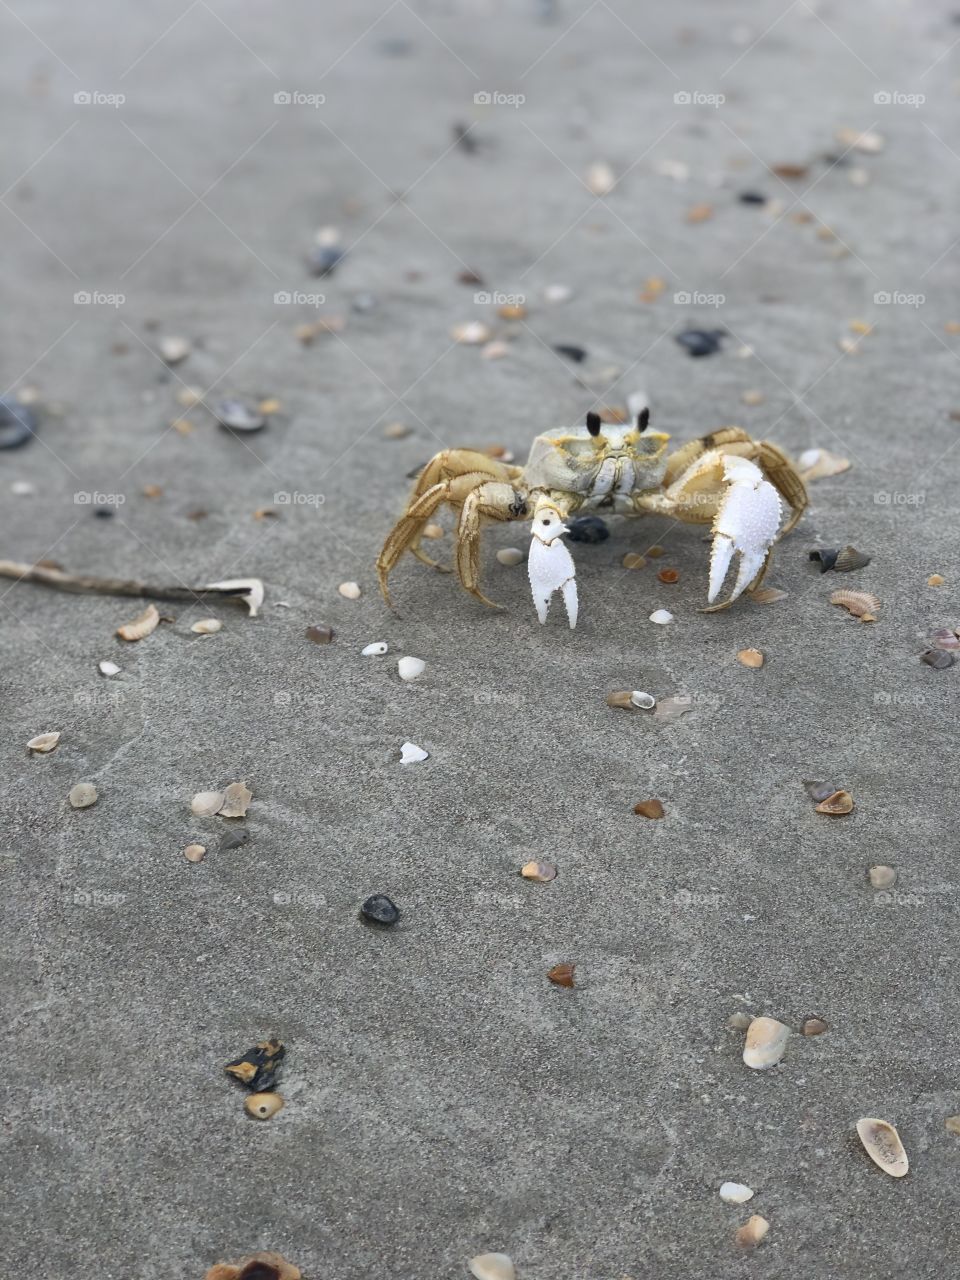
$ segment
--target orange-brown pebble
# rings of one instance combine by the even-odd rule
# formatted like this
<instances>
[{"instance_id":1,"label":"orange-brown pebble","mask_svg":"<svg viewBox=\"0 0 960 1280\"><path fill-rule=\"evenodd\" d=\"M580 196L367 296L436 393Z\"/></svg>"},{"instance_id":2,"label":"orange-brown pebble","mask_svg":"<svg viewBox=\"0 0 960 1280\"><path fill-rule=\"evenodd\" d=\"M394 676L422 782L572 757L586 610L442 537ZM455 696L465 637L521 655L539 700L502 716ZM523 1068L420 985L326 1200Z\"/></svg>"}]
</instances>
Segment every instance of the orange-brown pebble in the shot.
<instances>
[{"instance_id":1,"label":"orange-brown pebble","mask_svg":"<svg viewBox=\"0 0 960 1280\"><path fill-rule=\"evenodd\" d=\"M649 819L662 819L665 815L664 807L661 801L657 799L652 799L639 802L634 806L634 813Z\"/></svg>"},{"instance_id":2,"label":"orange-brown pebble","mask_svg":"<svg viewBox=\"0 0 960 1280\"><path fill-rule=\"evenodd\" d=\"M660 581L666 584L674 584L678 581L680 576L679 571L673 568L664 568L659 570L657 576Z\"/></svg>"},{"instance_id":3,"label":"orange-brown pebble","mask_svg":"<svg viewBox=\"0 0 960 1280\"><path fill-rule=\"evenodd\" d=\"M561 987L570 988L574 986L575 965L568 963L562 963L555 966L547 972L547 976L550 982Z\"/></svg>"},{"instance_id":4,"label":"orange-brown pebble","mask_svg":"<svg viewBox=\"0 0 960 1280\"><path fill-rule=\"evenodd\" d=\"M744 666L750 668L761 668L765 660L763 653L756 649L750 648L739 651L736 656L738 661Z\"/></svg>"}]
</instances>

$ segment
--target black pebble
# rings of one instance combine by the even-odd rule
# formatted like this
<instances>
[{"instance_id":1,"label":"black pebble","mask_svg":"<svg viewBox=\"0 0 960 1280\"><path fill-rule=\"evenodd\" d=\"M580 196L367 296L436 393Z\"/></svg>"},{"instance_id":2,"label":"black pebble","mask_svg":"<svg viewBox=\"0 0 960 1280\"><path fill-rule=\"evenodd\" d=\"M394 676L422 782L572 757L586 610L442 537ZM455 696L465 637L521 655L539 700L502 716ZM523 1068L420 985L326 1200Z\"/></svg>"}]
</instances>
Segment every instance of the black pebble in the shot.
<instances>
[{"instance_id":1,"label":"black pebble","mask_svg":"<svg viewBox=\"0 0 960 1280\"><path fill-rule=\"evenodd\" d=\"M36 415L30 407L19 403L13 398L0 398L0 449L13 448L23 445L35 433L37 426Z\"/></svg>"},{"instance_id":2,"label":"black pebble","mask_svg":"<svg viewBox=\"0 0 960 1280\"><path fill-rule=\"evenodd\" d=\"M702 357L712 355L721 349L721 339L726 336L722 330L709 331L690 329L675 336L675 340L686 349L690 357Z\"/></svg>"},{"instance_id":3,"label":"black pebble","mask_svg":"<svg viewBox=\"0 0 960 1280\"><path fill-rule=\"evenodd\" d=\"M237 832L226 834L222 837L219 847L220 851L224 852L237 849L246 844L249 839L249 832L245 830L238 830Z\"/></svg>"},{"instance_id":4,"label":"black pebble","mask_svg":"<svg viewBox=\"0 0 960 1280\"><path fill-rule=\"evenodd\" d=\"M739 194L739 202L750 205L763 205L767 203L767 198L763 193L752 191L745 191Z\"/></svg>"},{"instance_id":5,"label":"black pebble","mask_svg":"<svg viewBox=\"0 0 960 1280\"><path fill-rule=\"evenodd\" d=\"M935 669L946 669L954 665L956 658L954 652L936 649L932 649L924 652L921 656L921 661Z\"/></svg>"},{"instance_id":6,"label":"black pebble","mask_svg":"<svg viewBox=\"0 0 960 1280\"><path fill-rule=\"evenodd\" d=\"M581 363L587 358L587 351L583 348L575 345L565 344L556 344L552 347L557 353L576 363Z\"/></svg>"},{"instance_id":7,"label":"black pebble","mask_svg":"<svg viewBox=\"0 0 960 1280\"><path fill-rule=\"evenodd\" d=\"M369 897L363 902L360 908L360 912L363 919L376 924L387 926L395 924L400 919L400 911L390 898L384 895L377 894Z\"/></svg>"},{"instance_id":8,"label":"black pebble","mask_svg":"<svg viewBox=\"0 0 960 1280\"><path fill-rule=\"evenodd\" d=\"M827 548L820 548L809 551L809 559L820 564L821 573L833 570L839 553L839 549Z\"/></svg>"},{"instance_id":9,"label":"black pebble","mask_svg":"<svg viewBox=\"0 0 960 1280\"><path fill-rule=\"evenodd\" d=\"M345 253L340 247L333 245L326 246L318 245L312 248L307 258L307 265L312 275L316 278L322 278L332 274L343 258Z\"/></svg>"},{"instance_id":10,"label":"black pebble","mask_svg":"<svg viewBox=\"0 0 960 1280\"><path fill-rule=\"evenodd\" d=\"M110 519L114 517L115 513L114 509L110 507L99 506L95 508L93 513L96 518L103 519Z\"/></svg>"},{"instance_id":11,"label":"black pebble","mask_svg":"<svg viewBox=\"0 0 960 1280\"><path fill-rule=\"evenodd\" d=\"M594 544L605 541L609 536L609 528L603 519L594 515L587 515L567 521L569 541Z\"/></svg>"},{"instance_id":12,"label":"black pebble","mask_svg":"<svg viewBox=\"0 0 960 1280\"><path fill-rule=\"evenodd\" d=\"M226 430L237 433L255 432L263 428L266 422L265 417L257 411L249 408L243 401L236 399L224 399L215 404L215 413L219 423Z\"/></svg>"}]
</instances>

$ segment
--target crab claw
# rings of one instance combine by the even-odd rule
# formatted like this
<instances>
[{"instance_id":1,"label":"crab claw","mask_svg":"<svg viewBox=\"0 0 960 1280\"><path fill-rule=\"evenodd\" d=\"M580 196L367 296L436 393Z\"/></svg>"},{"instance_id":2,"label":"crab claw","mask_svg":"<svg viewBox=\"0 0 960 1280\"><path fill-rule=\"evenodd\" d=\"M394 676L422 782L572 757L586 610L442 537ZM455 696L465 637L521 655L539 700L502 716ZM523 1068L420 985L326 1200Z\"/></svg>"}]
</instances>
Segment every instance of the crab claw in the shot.
<instances>
[{"instance_id":1,"label":"crab claw","mask_svg":"<svg viewBox=\"0 0 960 1280\"><path fill-rule=\"evenodd\" d=\"M728 603L732 603L761 571L768 552L776 537L780 522L781 506L779 495L773 485L764 479L762 471L751 461L738 456L727 456L723 461L724 477L729 486L714 521L708 599L711 605L721 590L735 551L740 554L738 573Z\"/></svg>"},{"instance_id":2,"label":"crab claw","mask_svg":"<svg viewBox=\"0 0 960 1280\"><path fill-rule=\"evenodd\" d=\"M528 572L533 598L541 624L545 623L554 591L561 591L571 629L576 626L578 611L578 598L575 577L575 567L571 554L561 538L567 529L555 508L541 508L536 514L533 524L533 534L528 560Z\"/></svg>"}]
</instances>

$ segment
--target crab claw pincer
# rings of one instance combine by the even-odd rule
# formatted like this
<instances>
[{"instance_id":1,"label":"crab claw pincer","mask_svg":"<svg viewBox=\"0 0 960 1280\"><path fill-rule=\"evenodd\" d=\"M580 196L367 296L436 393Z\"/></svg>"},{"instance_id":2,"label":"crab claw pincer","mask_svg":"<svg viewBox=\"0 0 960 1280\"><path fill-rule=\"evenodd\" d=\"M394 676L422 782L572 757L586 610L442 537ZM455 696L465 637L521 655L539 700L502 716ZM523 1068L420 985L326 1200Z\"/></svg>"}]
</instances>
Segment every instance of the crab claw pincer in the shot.
<instances>
[{"instance_id":1,"label":"crab claw pincer","mask_svg":"<svg viewBox=\"0 0 960 1280\"><path fill-rule=\"evenodd\" d=\"M548 507L538 510L533 522L532 540L528 558L528 572L533 598L541 624L545 623L553 594L557 591L561 591L571 629L576 626L578 611L578 598L575 577L575 567L571 554L561 538L567 530L557 510Z\"/></svg>"},{"instance_id":2,"label":"crab claw pincer","mask_svg":"<svg viewBox=\"0 0 960 1280\"><path fill-rule=\"evenodd\" d=\"M728 604L736 599L760 572L779 529L781 510L780 498L774 486L765 480L760 469L749 459L729 455L724 460L724 478L729 485L714 521L708 597L708 602L712 604L721 590L735 551L741 556L738 571Z\"/></svg>"}]
</instances>

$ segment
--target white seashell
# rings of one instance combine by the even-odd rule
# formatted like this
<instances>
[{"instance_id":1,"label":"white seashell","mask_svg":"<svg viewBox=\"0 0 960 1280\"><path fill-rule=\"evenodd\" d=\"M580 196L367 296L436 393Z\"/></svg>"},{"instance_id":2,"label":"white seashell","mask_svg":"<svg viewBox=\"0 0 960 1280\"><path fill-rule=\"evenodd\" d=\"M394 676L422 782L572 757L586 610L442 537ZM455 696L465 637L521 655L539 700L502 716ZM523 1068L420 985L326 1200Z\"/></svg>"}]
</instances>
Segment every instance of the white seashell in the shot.
<instances>
[{"instance_id":1,"label":"white seashell","mask_svg":"<svg viewBox=\"0 0 960 1280\"><path fill-rule=\"evenodd\" d=\"M26 744L28 749L32 751L44 754L52 751L56 748L61 736L61 732L56 731L41 734L34 737Z\"/></svg>"},{"instance_id":2,"label":"white seashell","mask_svg":"<svg viewBox=\"0 0 960 1280\"><path fill-rule=\"evenodd\" d=\"M776 1019L764 1016L753 1019L748 1029L743 1054L743 1060L746 1065L757 1070L769 1069L779 1063L785 1051L787 1040L790 1034L790 1028Z\"/></svg>"},{"instance_id":3,"label":"white seashell","mask_svg":"<svg viewBox=\"0 0 960 1280\"><path fill-rule=\"evenodd\" d=\"M425 661L415 657L405 656L398 661L398 673L401 679L405 681L413 681L419 678L424 672L426 665Z\"/></svg>"},{"instance_id":4,"label":"white seashell","mask_svg":"<svg viewBox=\"0 0 960 1280\"><path fill-rule=\"evenodd\" d=\"M225 802L224 792L208 791L196 794L191 801L191 811L197 816L211 816L220 812Z\"/></svg>"},{"instance_id":5,"label":"white seashell","mask_svg":"<svg viewBox=\"0 0 960 1280\"><path fill-rule=\"evenodd\" d=\"M492 330L485 324L478 321L473 321L455 325L451 331L451 335L455 342L467 345L478 345L488 342L492 336Z\"/></svg>"},{"instance_id":6,"label":"white seashell","mask_svg":"<svg viewBox=\"0 0 960 1280\"><path fill-rule=\"evenodd\" d=\"M76 785L71 789L68 799L73 808L85 808L94 805L98 798L98 792L93 784L84 782Z\"/></svg>"},{"instance_id":7,"label":"white seashell","mask_svg":"<svg viewBox=\"0 0 960 1280\"><path fill-rule=\"evenodd\" d=\"M153 632L159 624L160 616L156 606L150 604L136 619L129 623L123 625L117 629L116 634L125 641L136 641L147 636Z\"/></svg>"},{"instance_id":8,"label":"white seashell","mask_svg":"<svg viewBox=\"0 0 960 1280\"><path fill-rule=\"evenodd\" d=\"M719 1189L720 1198L727 1203L742 1204L750 1200L755 1194L753 1190L744 1184L729 1181L723 1183Z\"/></svg>"},{"instance_id":9,"label":"white seashell","mask_svg":"<svg viewBox=\"0 0 960 1280\"><path fill-rule=\"evenodd\" d=\"M865 1149L874 1163L890 1176L898 1178L905 1176L909 1168L908 1158L896 1128L884 1120L865 1116L857 1122L857 1132Z\"/></svg>"},{"instance_id":10,"label":"white seashell","mask_svg":"<svg viewBox=\"0 0 960 1280\"><path fill-rule=\"evenodd\" d=\"M35 491L35 486L29 481L20 480L14 481L11 485L11 493L17 496L31 496Z\"/></svg>"},{"instance_id":11,"label":"white seashell","mask_svg":"<svg viewBox=\"0 0 960 1280\"><path fill-rule=\"evenodd\" d=\"M404 764L421 762L428 758L428 753L417 745L409 742L404 742L401 748L401 759L400 763Z\"/></svg>"},{"instance_id":12,"label":"white seashell","mask_svg":"<svg viewBox=\"0 0 960 1280\"><path fill-rule=\"evenodd\" d=\"M607 162L600 161L592 164L588 169L586 175L586 184L593 195L600 197L608 195L614 188L617 181L616 176L611 166Z\"/></svg>"},{"instance_id":13,"label":"white seashell","mask_svg":"<svg viewBox=\"0 0 960 1280\"><path fill-rule=\"evenodd\" d=\"M569 286L562 284L553 284L546 287L544 291L544 297L546 301L552 304L561 304L569 301L573 295L573 291Z\"/></svg>"},{"instance_id":14,"label":"white seashell","mask_svg":"<svg viewBox=\"0 0 960 1280\"><path fill-rule=\"evenodd\" d=\"M656 704L656 700L651 694L635 690L631 692L630 700L633 706L644 709L652 709Z\"/></svg>"},{"instance_id":15,"label":"white seashell","mask_svg":"<svg viewBox=\"0 0 960 1280\"><path fill-rule=\"evenodd\" d=\"M171 336L162 338L159 344L159 348L162 359L169 365L175 365L187 358L191 351L191 344L186 338Z\"/></svg>"},{"instance_id":16,"label":"white seashell","mask_svg":"<svg viewBox=\"0 0 960 1280\"><path fill-rule=\"evenodd\" d=\"M361 591L358 583L351 581L341 583L338 587L338 591L341 596L348 599L356 599L360 597Z\"/></svg>"},{"instance_id":17,"label":"white seashell","mask_svg":"<svg viewBox=\"0 0 960 1280\"><path fill-rule=\"evenodd\" d=\"M218 632L222 629L222 621L212 618L199 620L190 627L192 632L200 634L214 634Z\"/></svg>"},{"instance_id":18,"label":"white seashell","mask_svg":"<svg viewBox=\"0 0 960 1280\"><path fill-rule=\"evenodd\" d=\"M388 644L385 642L373 642L364 647L361 652L362 656L382 656L388 652Z\"/></svg>"},{"instance_id":19,"label":"white seashell","mask_svg":"<svg viewBox=\"0 0 960 1280\"><path fill-rule=\"evenodd\" d=\"M99 671L105 676L113 676L119 674L121 669L118 665L111 661L107 660L103 660L98 665Z\"/></svg>"},{"instance_id":20,"label":"white seashell","mask_svg":"<svg viewBox=\"0 0 960 1280\"><path fill-rule=\"evenodd\" d=\"M469 1261L468 1267L475 1280L515 1280L516 1274L514 1264L508 1255L501 1253L487 1253L475 1257Z\"/></svg>"},{"instance_id":21,"label":"white seashell","mask_svg":"<svg viewBox=\"0 0 960 1280\"><path fill-rule=\"evenodd\" d=\"M499 562L506 566L515 566L520 564L524 559L524 552L517 548L510 547L501 549L496 552L496 557Z\"/></svg>"},{"instance_id":22,"label":"white seashell","mask_svg":"<svg viewBox=\"0 0 960 1280\"><path fill-rule=\"evenodd\" d=\"M248 605L249 616L256 617L264 599L264 587L262 581L256 578L249 579L237 579L227 580L207 585L205 590L223 590L233 592Z\"/></svg>"},{"instance_id":23,"label":"white seashell","mask_svg":"<svg viewBox=\"0 0 960 1280\"><path fill-rule=\"evenodd\" d=\"M665 159L657 163L656 170L660 175L673 179L678 182L686 182L689 177L690 171L689 167L685 162L669 159Z\"/></svg>"},{"instance_id":24,"label":"white seashell","mask_svg":"<svg viewBox=\"0 0 960 1280\"><path fill-rule=\"evenodd\" d=\"M245 817L249 805L252 799L252 792L242 782L235 782L228 785L224 794L224 802L219 811L220 816L228 819Z\"/></svg>"},{"instance_id":25,"label":"white seashell","mask_svg":"<svg viewBox=\"0 0 960 1280\"><path fill-rule=\"evenodd\" d=\"M649 616L649 620L654 623L660 625L670 624L674 620L674 615L667 610L663 609L658 609Z\"/></svg>"}]
</instances>

